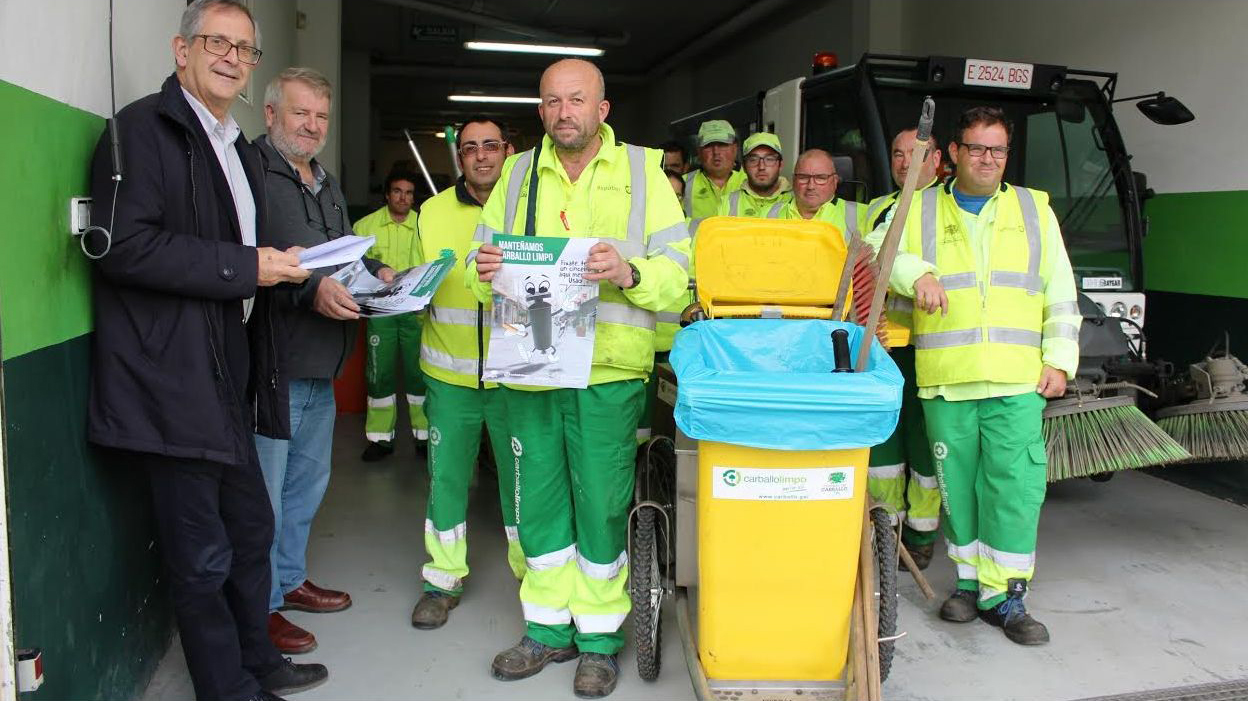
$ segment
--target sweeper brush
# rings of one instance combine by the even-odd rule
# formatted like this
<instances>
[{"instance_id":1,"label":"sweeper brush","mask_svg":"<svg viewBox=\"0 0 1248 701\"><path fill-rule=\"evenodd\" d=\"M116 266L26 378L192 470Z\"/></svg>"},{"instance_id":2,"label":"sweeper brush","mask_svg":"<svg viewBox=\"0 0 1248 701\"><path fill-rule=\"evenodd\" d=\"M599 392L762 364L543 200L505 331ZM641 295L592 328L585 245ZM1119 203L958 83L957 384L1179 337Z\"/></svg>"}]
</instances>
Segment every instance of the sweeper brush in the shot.
<instances>
[{"instance_id":1,"label":"sweeper brush","mask_svg":"<svg viewBox=\"0 0 1248 701\"><path fill-rule=\"evenodd\" d=\"M1048 481L1053 482L1074 477L1085 477L1127 469L1181 462L1191 458L1187 450L1136 408L1133 396L1121 395L1102 398L1072 397L1049 401L1044 413L1043 431L1048 457Z\"/></svg>"},{"instance_id":2,"label":"sweeper brush","mask_svg":"<svg viewBox=\"0 0 1248 701\"><path fill-rule=\"evenodd\" d=\"M1248 367L1229 352L1229 338L1220 354L1215 348L1205 360L1190 367L1189 375L1179 394L1190 401L1158 411L1158 425L1189 451L1195 460L1219 461L1248 459Z\"/></svg>"}]
</instances>

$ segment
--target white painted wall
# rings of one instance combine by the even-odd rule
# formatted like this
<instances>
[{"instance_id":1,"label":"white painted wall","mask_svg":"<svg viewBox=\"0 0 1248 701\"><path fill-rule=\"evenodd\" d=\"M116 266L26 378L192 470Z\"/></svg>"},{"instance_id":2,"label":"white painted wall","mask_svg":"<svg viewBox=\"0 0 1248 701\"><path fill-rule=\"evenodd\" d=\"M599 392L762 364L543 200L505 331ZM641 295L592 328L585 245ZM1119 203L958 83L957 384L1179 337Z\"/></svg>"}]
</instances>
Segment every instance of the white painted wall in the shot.
<instances>
[{"instance_id":1,"label":"white painted wall","mask_svg":"<svg viewBox=\"0 0 1248 701\"><path fill-rule=\"evenodd\" d=\"M1242 137L1248 105L1248 86L1242 72L1248 61L1248 44L1242 36L1248 25L1248 2L1237 0L1055 0L1032 2L971 0L873 0L884 6L881 14L900 1L903 27L898 47L896 34L872 26L872 50L922 54L939 54L1054 64L1119 73L1118 96L1123 97L1162 90L1181 99L1196 115L1195 123L1165 127L1152 124L1127 102L1115 111L1136 169L1148 173L1150 185L1160 192L1248 190L1248 169L1243 165L1248 149Z\"/></svg>"},{"instance_id":2,"label":"white painted wall","mask_svg":"<svg viewBox=\"0 0 1248 701\"><path fill-rule=\"evenodd\" d=\"M331 109L331 126L325 146L318 159L330 173L339 174L342 125L341 94L341 0L297 0L296 10L304 16L304 27L294 31L294 43L293 64L310 67L324 74L335 88ZM271 0L252 0L257 5L263 5ZM295 22L293 16L288 21Z\"/></svg>"}]
</instances>

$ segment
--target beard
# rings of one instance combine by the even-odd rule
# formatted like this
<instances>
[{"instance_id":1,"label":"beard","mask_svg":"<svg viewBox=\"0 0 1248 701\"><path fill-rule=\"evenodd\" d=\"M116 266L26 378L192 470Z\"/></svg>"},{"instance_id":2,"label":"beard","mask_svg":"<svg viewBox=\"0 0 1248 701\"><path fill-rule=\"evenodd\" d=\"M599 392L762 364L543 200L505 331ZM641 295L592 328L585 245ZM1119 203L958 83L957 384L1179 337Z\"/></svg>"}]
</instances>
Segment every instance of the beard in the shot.
<instances>
[{"instance_id":1,"label":"beard","mask_svg":"<svg viewBox=\"0 0 1248 701\"><path fill-rule=\"evenodd\" d=\"M777 170L777 173L765 181L761 181L757 180L752 176L747 175L747 179L751 188L757 192L763 192L768 190L777 185L779 178L779 173Z\"/></svg>"},{"instance_id":2,"label":"beard","mask_svg":"<svg viewBox=\"0 0 1248 701\"><path fill-rule=\"evenodd\" d=\"M289 159L303 161L309 161L320 153L326 143L324 137L317 141L315 146L310 148L302 146L297 139L289 134L281 127L275 124L269 135L270 139L277 150ZM295 135L299 135L298 130Z\"/></svg>"},{"instance_id":3,"label":"beard","mask_svg":"<svg viewBox=\"0 0 1248 701\"><path fill-rule=\"evenodd\" d=\"M588 125L570 122L557 122L552 126L550 136L555 145L562 150L575 152L584 150L598 133L598 124L593 125L592 131ZM575 134L571 136L564 136L555 131L556 127L570 125L576 128Z\"/></svg>"}]
</instances>

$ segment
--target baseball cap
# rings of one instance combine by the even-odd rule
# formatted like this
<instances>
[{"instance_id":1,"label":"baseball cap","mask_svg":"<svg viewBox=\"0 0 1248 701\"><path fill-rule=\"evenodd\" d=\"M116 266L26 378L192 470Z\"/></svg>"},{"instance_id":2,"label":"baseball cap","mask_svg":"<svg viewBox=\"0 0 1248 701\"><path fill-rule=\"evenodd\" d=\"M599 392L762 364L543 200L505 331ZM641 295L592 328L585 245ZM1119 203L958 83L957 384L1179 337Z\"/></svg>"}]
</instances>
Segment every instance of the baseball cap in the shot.
<instances>
[{"instance_id":1,"label":"baseball cap","mask_svg":"<svg viewBox=\"0 0 1248 701\"><path fill-rule=\"evenodd\" d=\"M736 143L736 134L731 124L725 120L707 120L700 125L697 136L697 143L699 148L712 143Z\"/></svg>"},{"instance_id":2,"label":"baseball cap","mask_svg":"<svg viewBox=\"0 0 1248 701\"><path fill-rule=\"evenodd\" d=\"M781 154L782 150L780 140L775 134L766 132L752 134L744 141L743 148L743 156L749 154L756 148L760 146L766 146L774 150L777 154Z\"/></svg>"}]
</instances>

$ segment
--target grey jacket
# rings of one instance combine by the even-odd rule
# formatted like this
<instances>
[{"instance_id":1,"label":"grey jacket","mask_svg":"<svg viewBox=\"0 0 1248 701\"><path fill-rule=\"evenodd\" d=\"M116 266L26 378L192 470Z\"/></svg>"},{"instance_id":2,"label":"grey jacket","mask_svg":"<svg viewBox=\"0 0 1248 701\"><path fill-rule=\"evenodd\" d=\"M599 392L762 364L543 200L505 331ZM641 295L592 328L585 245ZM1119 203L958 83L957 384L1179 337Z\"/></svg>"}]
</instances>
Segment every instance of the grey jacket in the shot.
<instances>
[{"instance_id":1,"label":"grey jacket","mask_svg":"<svg viewBox=\"0 0 1248 701\"><path fill-rule=\"evenodd\" d=\"M263 158L269 238L308 248L341 236L353 234L344 194L335 178L327 173L319 192L314 195L283 156L278 152L265 135L255 141ZM279 301L279 309L284 316L288 339L285 361L286 376L293 379L332 379L339 375L353 347L358 328L357 322L332 320L312 310L320 280L334 271L327 268L313 271L305 284L286 293ZM365 265L375 274L383 265L380 261L364 258ZM314 170L319 168L314 159Z\"/></svg>"}]
</instances>

